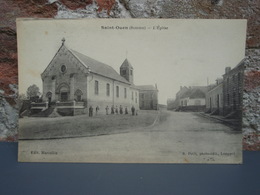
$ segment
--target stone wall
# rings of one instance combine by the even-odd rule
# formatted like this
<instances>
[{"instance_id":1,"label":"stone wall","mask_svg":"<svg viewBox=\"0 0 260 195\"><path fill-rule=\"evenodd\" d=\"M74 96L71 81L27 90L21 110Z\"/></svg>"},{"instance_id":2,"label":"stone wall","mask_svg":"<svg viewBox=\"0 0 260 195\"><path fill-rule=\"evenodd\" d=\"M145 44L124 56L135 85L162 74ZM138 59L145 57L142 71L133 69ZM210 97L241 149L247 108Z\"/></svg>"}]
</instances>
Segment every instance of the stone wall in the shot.
<instances>
[{"instance_id":1,"label":"stone wall","mask_svg":"<svg viewBox=\"0 0 260 195\"><path fill-rule=\"evenodd\" d=\"M260 65L260 23L259 19L260 13L260 5L259 0L252 0L248 1L242 0L202 0L198 1L194 0L94 0L83 0L79 1L67 0L0 0L0 52L0 101L1 105L0 138L6 140L15 140L17 131L17 106L20 101L16 98L17 94L17 58L16 39L15 18L20 17L69 18L87 17L98 18L124 18L126 17L141 18L209 18L248 19L247 47L246 56L247 54L245 76L243 124L244 136L244 149L251 150L260 150L260 145L259 136L260 132L259 117L260 89L259 85Z\"/></svg>"}]
</instances>

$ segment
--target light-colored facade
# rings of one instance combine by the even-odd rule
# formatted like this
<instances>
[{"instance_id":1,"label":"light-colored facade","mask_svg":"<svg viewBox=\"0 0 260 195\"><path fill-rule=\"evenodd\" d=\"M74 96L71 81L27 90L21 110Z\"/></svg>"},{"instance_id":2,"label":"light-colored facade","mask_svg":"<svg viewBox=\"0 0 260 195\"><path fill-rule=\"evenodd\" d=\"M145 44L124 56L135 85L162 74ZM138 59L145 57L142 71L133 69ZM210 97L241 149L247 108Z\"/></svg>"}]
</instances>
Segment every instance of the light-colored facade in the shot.
<instances>
[{"instance_id":1,"label":"light-colored facade","mask_svg":"<svg viewBox=\"0 0 260 195\"><path fill-rule=\"evenodd\" d=\"M127 60L125 60L120 69L121 75L119 74L110 66L97 61L77 52L67 48L63 41L62 45L50 63L41 75L43 83L43 100L55 105L58 110L66 112L73 115L78 114L86 113L89 107L92 106L94 110L97 106L100 113L105 113L107 105L110 111L112 106L117 107L123 106L124 111L126 107L130 110L133 105L138 111L139 107L139 91L133 82L133 68Z\"/></svg>"},{"instance_id":2,"label":"light-colored facade","mask_svg":"<svg viewBox=\"0 0 260 195\"><path fill-rule=\"evenodd\" d=\"M204 111L206 106L206 91L207 87L203 86L192 86L190 87L181 87L180 91L177 93L175 102L177 107L176 110L181 111Z\"/></svg>"},{"instance_id":3,"label":"light-colored facade","mask_svg":"<svg viewBox=\"0 0 260 195\"><path fill-rule=\"evenodd\" d=\"M206 103L205 98L196 98L184 97L186 98L181 98L180 100L181 106L204 106Z\"/></svg>"}]
</instances>

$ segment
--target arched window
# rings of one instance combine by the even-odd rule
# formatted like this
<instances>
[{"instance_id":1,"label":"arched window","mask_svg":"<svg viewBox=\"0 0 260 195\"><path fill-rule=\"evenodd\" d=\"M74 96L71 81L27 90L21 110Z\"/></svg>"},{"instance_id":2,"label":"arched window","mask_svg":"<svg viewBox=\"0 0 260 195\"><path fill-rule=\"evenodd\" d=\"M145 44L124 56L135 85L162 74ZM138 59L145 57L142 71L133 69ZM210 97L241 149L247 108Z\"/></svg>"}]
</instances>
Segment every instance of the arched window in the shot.
<instances>
[{"instance_id":1,"label":"arched window","mask_svg":"<svg viewBox=\"0 0 260 195\"><path fill-rule=\"evenodd\" d=\"M119 86L116 86L116 97L119 97Z\"/></svg>"},{"instance_id":2,"label":"arched window","mask_svg":"<svg viewBox=\"0 0 260 195\"><path fill-rule=\"evenodd\" d=\"M49 103L51 102L52 98L52 92L47 92L46 95L46 97Z\"/></svg>"},{"instance_id":3,"label":"arched window","mask_svg":"<svg viewBox=\"0 0 260 195\"><path fill-rule=\"evenodd\" d=\"M75 92L74 97L75 95L75 100L78 101L82 101L82 96L83 94L81 90L77 89Z\"/></svg>"},{"instance_id":4,"label":"arched window","mask_svg":"<svg viewBox=\"0 0 260 195\"><path fill-rule=\"evenodd\" d=\"M106 85L106 95L109 96L110 96L110 84L108 82Z\"/></svg>"}]
</instances>

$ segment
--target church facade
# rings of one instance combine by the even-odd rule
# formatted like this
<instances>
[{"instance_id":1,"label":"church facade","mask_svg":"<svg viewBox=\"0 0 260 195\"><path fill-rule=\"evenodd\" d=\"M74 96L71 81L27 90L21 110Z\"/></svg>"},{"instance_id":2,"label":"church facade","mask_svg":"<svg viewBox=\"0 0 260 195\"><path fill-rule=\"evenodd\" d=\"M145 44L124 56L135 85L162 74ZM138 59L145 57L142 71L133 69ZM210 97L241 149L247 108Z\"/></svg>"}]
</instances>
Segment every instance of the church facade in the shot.
<instances>
[{"instance_id":1,"label":"church facade","mask_svg":"<svg viewBox=\"0 0 260 195\"><path fill-rule=\"evenodd\" d=\"M127 108L129 112L132 106L139 110L139 90L134 84L134 75L133 68L127 59L122 64L120 68L120 74L115 71L112 67L73 50L69 49L65 44L64 38L61 46L47 67L41 75L43 86L43 101L48 102L56 107L58 113L62 115L75 115L87 113L89 107L91 106L94 110L98 108L99 112L104 113L106 112L106 108L108 107L110 113L111 106Z\"/></svg>"}]
</instances>

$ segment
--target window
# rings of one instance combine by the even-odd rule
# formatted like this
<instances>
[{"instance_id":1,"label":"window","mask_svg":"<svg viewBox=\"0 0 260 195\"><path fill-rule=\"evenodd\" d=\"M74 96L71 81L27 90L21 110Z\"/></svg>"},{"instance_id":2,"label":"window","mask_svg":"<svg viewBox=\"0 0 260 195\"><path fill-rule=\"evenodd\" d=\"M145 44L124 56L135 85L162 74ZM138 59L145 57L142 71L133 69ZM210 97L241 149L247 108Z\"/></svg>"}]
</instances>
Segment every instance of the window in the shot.
<instances>
[{"instance_id":1,"label":"window","mask_svg":"<svg viewBox=\"0 0 260 195\"><path fill-rule=\"evenodd\" d=\"M132 100L134 100L134 92L132 92Z\"/></svg>"},{"instance_id":2,"label":"window","mask_svg":"<svg viewBox=\"0 0 260 195\"><path fill-rule=\"evenodd\" d=\"M153 109L153 100L151 100L150 103L150 108Z\"/></svg>"},{"instance_id":3,"label":"window","mask_svg":"<svg viewBox=\"0 0 260 195\"><path fill-rule=\"evenodd\" d=\"M240 84L241 80L241 73L239 71L238 76L238 84Z\"/></svg>"},{"instance_id":4,"label":"window","mask_svg":"<svg viewBox=\"0 0 260 195\"><path fill-rule=\"evenodd\" d=\"M127 90L128 89L124 88L124 98L127 98Z\"/></svg>"},{"instance_id":5,"label":"window","mask_svg":"<svg viewBox=\"0 0 260 195\"><path fill-rule=\"evenodd\" d=\"M135 92L135 101L137 104L137 92Z\"/></svg>"},{"instance_id":6,"label":"window","mask_svg":"<svg viewBox=\"0 0 260 195\"><path fill-rule=\"evenodd\" d=\"M75 100L78 101L82 101L82 96L83 94L81 90L77 89L74 95L75 95Z\"/></svg>"},{"instance_id":7,"label":"window","mask_svg":"<svg viewBox=\"0 0 260 195\"><path fill-rule=\"evenodd\" d=\"M122 75L126 75L126 70L122 70Z\"/></svg>"},{"instance_id":8,"label":"window","mask_svg":"<svg viewBox=\"0 0 260 195\"><path fill-rule=\"evenodd\" d=\"M67 66L63 65L61 67L61 72L64 73L66 72L66 67Z\"/></svg>"},{"instance_id":9,"label":"window","mask_svg":"<svg viewBox=\"0 0 260 195\"><path fill-rule=\"evenodd\" d=\"M106 88L106 95L109 96L110 96L110 85L111 84L107 83Z\"/></svg>"},{"instance_id":10,"label":"window","mask_svg":"<svg viewBox=\"0 0 260 195\"><path fill-rule=\"evenodd\" d=\"M133 70L130 70L130 75L133 75Z\"/></svg>"},{"instance_id":11,"label":"window","mask_svg":"<svg viewBox=\"0 0 260 195\"><path fill-rule=\"evenodd\" d=\"M99 82L97 81L95 81L95 94L98 95L99 93Z\"/></svg>"},{"instance_id":12,"label":"window","mask_svg":"<svg viewBox=\"0 0 260 195\"><path fill-rule=\"evenodd\" d=\"M234 83L236 79L236 75L233 75L232 77L233 81Z\"/></svg>"},{"instance_id":13,"label":"window","mask_svg":"<svg viewBox=\"0 0 260 195\"><path fill-rule=\"evenodd\" d=\"M119 97L119 86L116 86L116 97Z\"/></svg>"},{"instance_id":14,"label":"window","mask_svg":"<svg viewBox=\"0 0 260 195\"><path fill-rule=\"evenodd\" d=\"M236 98L236 94L237 93L233 92L233 109L236 109L236 103L237 105Z\"/></svg>"},{"instance_id":15,"label":"window","mask_svg":"<svg viewBox=\"0 0 260 195\"><path fill-rule=\"evenodd\" d=\"M141 94L141 98L144 99L144 94Z\"/></svg>"}]
</instances>

